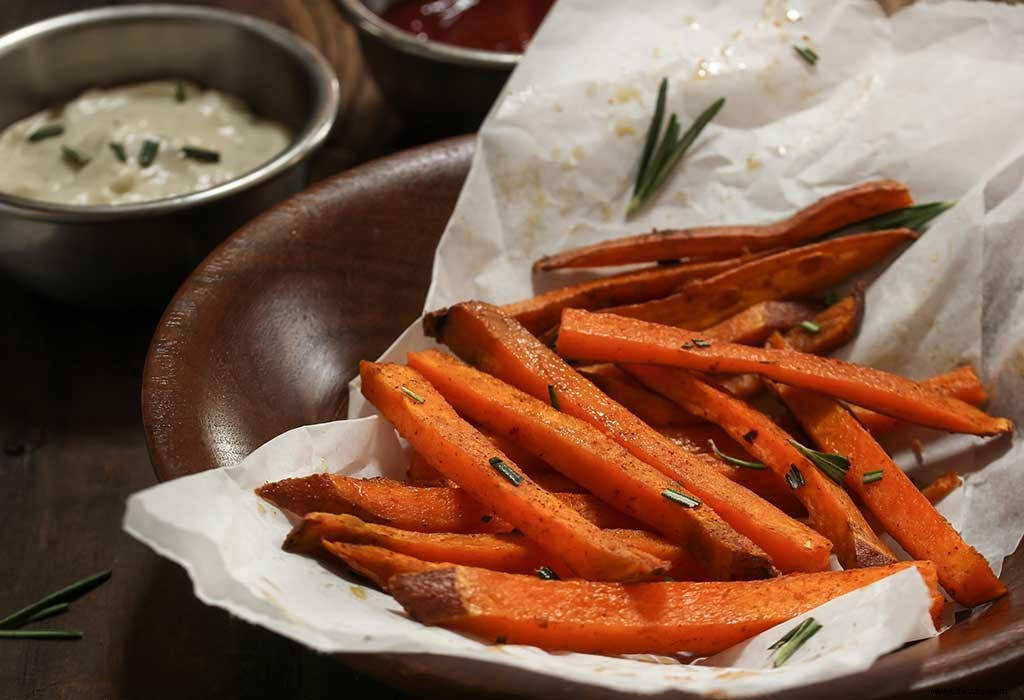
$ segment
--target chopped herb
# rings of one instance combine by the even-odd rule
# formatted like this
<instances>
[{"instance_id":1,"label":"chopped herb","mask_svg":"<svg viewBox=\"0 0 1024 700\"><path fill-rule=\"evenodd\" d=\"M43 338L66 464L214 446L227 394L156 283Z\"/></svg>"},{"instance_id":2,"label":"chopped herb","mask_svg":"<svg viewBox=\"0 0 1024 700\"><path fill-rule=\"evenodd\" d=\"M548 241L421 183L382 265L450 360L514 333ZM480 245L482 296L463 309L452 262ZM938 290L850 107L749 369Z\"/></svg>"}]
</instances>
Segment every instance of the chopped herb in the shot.
<instances>
[{"instance_id":1,"label":"chopped herb","mask_svg":"<svg viewBox=\"0 0 1024 700\"><path fill-rule=\"evenodd\" d=\"M119 162L123 163L127 162L127 154L123 144L118 142L111 142L109 146L115 157Z\"/></svg>"},{"instance_id":2,"label":"chopped herb","mask_svg":"<svg viewBox=\"0 0 1024 700\"><path fill-rule=\"evenodd\" d=\"M849 459L839 454L823 452L809 448L792 439L788 442L837 484L841 485L850 465Z\"/></svg>"},{"instance_id":3,"label":"chopped herb","mask_svg":"<svg viewBox=\"0 0 1024 700\"><path fill-rule=\"evenodd\" d=\"M813 618L807 618L776 643L771 646L769 650L777 650L773 662L773 667L778 667L786 663L798 649L802 646L821 629L822 625Z\"/></svg>"},{"instance_id":4,"label":"chopped herb","mask_svg":"<svg viewBox=\"0 0 1024 700\"><path fill-rule=\"evenodd\" d=\"M489 459L489 464L507 480L515 486L519 486L525 478L517 472L500 458L496 456Z\"/></svg>"},{"instance_id":5,"label":"chopped herb","mask_svg":"<svg viewBox=\"0 0 1024 700\"><path fill-rule=\"evenodd\" d=\"M72 147L65 145L61 145L62 158L66 162L76 168L80 168L83 167L89 163L91 159L80 151Z\"/></svg>"},{"instance_id":6,"label":"chopped herb","mask_svg":"<svg viewBox=\"0 0 1024 700\"><path fill-rule=\"evenodd\" d=\"M664 183L673 169L707 124L714 118L725 102L725 98L719 98L700 114L693 124L683 135L679 136L680 126L676 114L670 115L664 134L662 131L668 85L667 78L663 78L660 84L654 114L648 129L640 160L632 197L627 209L627 217L647 202Z\"/></svg>"},{"instance_id":7,"label":"chopped herb","mask_svg":"<svg viewBox=\"0 0 1024 700\"><path fill-rule=\"evenodd\" d=\"M785 477L788 485L793 489L799 488L805 485L805 481L802 474L795 464L791 464L790 468Z\"/></svg>"},{"instance_id":8,"label":"chopped herb","mask_svg":"<svg viewBox=\"0 0 1024 700\"><path fill-rule=\"evenodd\" d=\"M142 144L138 158L139 165L144 168L150 166L156 158L159 148L159 142L147 139Z\"/></svg>"},{"instance_id":9,"label":"chopped herb","mask_svg":"<svg viewBox=\"0 0 1024 700\"><path fill-rule=\"evenodd\" d=\"M422 404L425 403L425 399L417 393L413 391L404 385L399 387L400 391L411 399L418 404Z\"/></svg>"},{"instance_id":10,"label":"chopped herb","mask_svg":"<svg viewBox=\"0 0 1024 700\"><path fill-rule=\"evenodd\" d=\"M955 201L941 201L917 204L868 219L859 225L868 230L879 230L897 228L909 228L914 230L921 231L935 218L956 204Z\"/></svg>"},{"instance_id":11,"label":"chopped herb","mask_svg":"<svg viewBox=\"0 0 1024 700\"><path fill-rule=\"evenodd\" d=\"M824 294L822 298L823 303L827 306L832 306L839 302L839 297L838 293L833 290L830 290Z\"/></svg>"},{"instance_id":12,"label":"chopped herb","mask_svg":"<svg viewBox=\"0 0 1024 700\"><path fill-rule=\"evenodd\" d=\"M46 596L35 603L13 613L0 621L0 629L6 629L19 627L32 617L44 610L62 603L73 601L97 587L109 579L112 572L108 570L82 579L65 588L59 590Z\"/></svg>"},{"instance_id":13,"label":"chopped herb","mask_svg":"<svg viewBox=\"0 0 1024 700\"><path fill-rule=\"evenodd\" d=\"M663 259L656 262L657 266L664 267L676 266L676 265L680 264L680 259Z\"/></svg>"},{"instance_id":14,"label":"chopped herb","mask_svg":"<svg viewBox=\"0 0 1024 700\"><path fill-rule=\"evenodd\" d=\"M819 59L818 54L808 47L799 47L794 45L795 52L806 62L813 67Z\"/></svg>"},{"instance_id":15,"label":"chopped herb","mask_svg":"<svg viewBox=\"0 0 1024 700\"><path fill-rule=\"evenodd\" d=\"M488 514L489 515L484 515L480 517L481 522L485 523L489 523L493 518L493 516Z\"/></svg>"},{"instance_id":16,"label":"chopped herb","mask_svg":"<svg viewBox=\"0 0 1024 700\"><path fill-rule=\"evenodd\" d=\"M755 442L758 435L758 431L756 429L752 429L741 437L749 444L753 444Z\"/></svg>"},{"instance_id":17,"label":"chopped herb","mask_svg":"<svg viewBox=\"0 0 1024 700\"><path fill-rule=\"evenodd\" d=\"M729 456L721 452L714 443L713 439L709 439L708 443L714 454L719 458L728 463L738 467L752 469L762 470L767 468L765 464L759 462L749 461Z\"/></svg>"},{"instance_id":18,"label":"chopped herb","mask_svg":"<svg viewBox=\"0 0 1024 700\"><path fill-rule=\"evenodd\" d=\"M204 163L216 163L220 161L220 153L216 151L190 146L185 146L181 149L184 157Z\"/></svg>"},{"instance_id":19,"label":"chopped herb","mask_svg":"<svg viewBox=\"0 0 1024 700\"><path fill-rule=\"evenodd\" d=\"M548 384L547 388L551 406L560 412L561 410L559 402L554 385Z\"/></svg>"},{"instance_id":20,"label":"chopped herb","mask_svg":"<svg viewBox=\"0 0 1024 700\"><path fill-rule=\"evenodd\" d=\"M0 629L0 638L35 639L60 640L75 640L82 639L84 635L80 630L19 630Z\"/></svg>"},{"instance_id":21,"label":"chopped herb","mask_svg":"<svg viewBox=\"0 0 1024 700\"><path fill-rule=\"evenodd\" d=\"M669 575L665 575L664 577L663 575L663 581L666 582L674 582L676 581L673 577Z\"/></svg>"},{"instance_id":22,"label":"chopped herb","mask_svg":"<svg viewBox=\"0 0 1024 700\"><path fill-rule=\"evenodd\" d=\"M27 140L31 142L36 142L62 135L64 132L64 127L60 124L51 124L38 128L27 136Z\"/></svg>"},{"instance_id":23,"label":"chopped herb","mask_svg":"<svg viewBox=\"0 0 1024 700\"><path fill-rule=\"evenodd\" d=\"M699 338L692 338L691 341L693 345L697 347L704 348L711 347L712 343L709 341Z\"/></svg>"},{"instance_id":24,"label":"chopped herb","mask_svg":"<svg viewBox=\"0 0 1024 700\"><path fill-rule=\"evenodd\" d=\"M863 484L868 484L873 483L879 481L883 478L883 470L874 470L863 474L862 481Z\"/></svg>"},{"instance_id":25,"label":"chopped herb","mask_svg":"<svg viewBox=\"0 0 1024 700\"><path fill-rule=\"evenodd\" d=\"M174 98L176 102L181 103L186 101L187 97L184 84L179 80L175 85L175 89Z\"/></svg>"},{"instance_id":26,"label":"chopped herb","mask_svg":"<svg viewBox=\"0 0 1024 700\"><path fill-rule=\"evenodd\" d=\"M695 508L701 505L701 501L693 497L670 488L667 488L662 491L661 495L665 498L673 502L688 508Z\"/></svg>"},{"instance_id":27,"label":"chopped herb","mask_svg":"<svg viewBox=\"0 0 1024 700\"><path fill-rule=\"evenodd\" d=\"M812 320L806 320L800 323L800 327L804 330L810 333L815 334L819 333L821 329L820 325L816 322Z\"/></svg>"},{"instance_id":28,"label":"chopped herb","mask_svg":"<svg viewBox=\"0 0 1024 700\"><path fill-rule=\"evenodd\" d=\"M495 643L498 644L505 644L507 643L507 639L508 638L503 635L496 637Z\"/></svg>"},{"instance_id":29,"label":"chopped herb","mask_svg":"<svg viewBox=\"0 0 1024 700\"><path fill-rule=\"evenodd\" d=\"M537 577L543 580L558 581L560 578L557 573L547 566L541 566L534 571Z\"/></svg>"}]
</instances>

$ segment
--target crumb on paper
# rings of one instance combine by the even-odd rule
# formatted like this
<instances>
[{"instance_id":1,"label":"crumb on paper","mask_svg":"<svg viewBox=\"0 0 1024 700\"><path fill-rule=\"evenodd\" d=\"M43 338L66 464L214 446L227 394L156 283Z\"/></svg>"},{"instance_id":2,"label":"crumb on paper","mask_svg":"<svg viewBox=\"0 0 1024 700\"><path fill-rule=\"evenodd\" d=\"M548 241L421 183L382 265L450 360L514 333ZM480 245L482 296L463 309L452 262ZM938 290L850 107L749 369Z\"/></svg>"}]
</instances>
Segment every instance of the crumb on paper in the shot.
<instances>
[{"instance_id":1,"label":"crumb on paper","mask_svg":"<svg viewBox=\"0 0 1024 700\"><path fill-rule=\"evenodd\" d=\"M759 159L753 156L748 156L746 160L746 166L747 170L752 171L757 170L763 167L763 162Z\"/></svg>"},{"instance_id":2,"label":"crumb on paper","mask_svg":"<svg viewBox=\"0 0 1024 700\"><path fill-rule=\"evenodd\" d=\"M558 103L553 104L553 111L558 112L556 113L561 113L563 110L562 106Z\"/></svg>"},{"instance_id":3,"label":"crumb on paper","mask_svg":"<svg viewBox=\"0 0 1024 700\"><path fill-rule=\"evenodd\" d=\"M619 120L615 126L615 133L617 137L623 137L636 134L636 132L632 123L625 120Z\"/></svg>"},{"instance_id":4,"label":"crumb on paper","mask_svg":"<svg viewBox=\"0 0 1024 700\"><path fill-rule=\"evenodd\" d=\"M800 98L807 100L815 97L819 94L819 90L807 89L800 92Z\"/></svg>"},{"instance_id":5,"label":"crumb on paper","mask_svg":"<svg viewBox=\"0 0 1024 700\"><path fill-rule=\"evenodd\" d=\"M596 96L598 92L598 88L596 84L591 83L587 85L585 91L585 95L590 98L592 98Z\"/></svg>"},{"instance_id":6,"label":"crumb on paper","mask_svg":"<svg viewBox=\"0 0 1024 700\"><path fill-rule=\"evenodd\" d=\"M352 595L358 599L363 600L367 600L367 594L365 590L362 586L355 585L351 585L349 588Z\"/></svg>"},{"instance_id":7,"label":"crumb on paper","mask_svg":"<svg viewBox=\"0 0 1024 700\"><path fill-rule=\"evenodd\" d=\"M679 204L684 205L689 204L689 198L688 194L684 191L678 191L674 196L672 200Z\"/></svg>"},{"instance_id":8,"label":"crumb on paper","mask_svg":"<svg viewBox=\"0 0 1024 700\"><path fill-rule=\"evenodd\" d=\"M583 160L586 154L584 150L581 146L575 146L571 153L573 157L577 163Z\"/></svg>"}]
</instances>

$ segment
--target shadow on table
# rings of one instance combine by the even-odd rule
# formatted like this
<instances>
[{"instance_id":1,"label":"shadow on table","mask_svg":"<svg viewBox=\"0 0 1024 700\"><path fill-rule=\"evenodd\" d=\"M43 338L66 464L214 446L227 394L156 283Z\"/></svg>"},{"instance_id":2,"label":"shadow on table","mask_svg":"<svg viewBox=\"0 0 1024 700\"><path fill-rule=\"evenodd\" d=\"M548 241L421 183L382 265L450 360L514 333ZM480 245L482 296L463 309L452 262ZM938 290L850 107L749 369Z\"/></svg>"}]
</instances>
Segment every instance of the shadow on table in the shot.
<instances>
[{"instance_id":1,"label":"shadow on table","mask_svg":"<svg viewBox=\"0 0 1024 700\"><path fill-rule=\"evenodd\" d=\"M204 605L194 597L191 583L183 570L171 562L160 560L151 569L149 580L143 587L127 638L119 697L157 700L199 697L226 700L237 698L276 698L350 700L398 700L407 696L368 677L349 670L334 657L318 654L275 634L232 617L225 611Z\"/></svg>"}]
</instances>

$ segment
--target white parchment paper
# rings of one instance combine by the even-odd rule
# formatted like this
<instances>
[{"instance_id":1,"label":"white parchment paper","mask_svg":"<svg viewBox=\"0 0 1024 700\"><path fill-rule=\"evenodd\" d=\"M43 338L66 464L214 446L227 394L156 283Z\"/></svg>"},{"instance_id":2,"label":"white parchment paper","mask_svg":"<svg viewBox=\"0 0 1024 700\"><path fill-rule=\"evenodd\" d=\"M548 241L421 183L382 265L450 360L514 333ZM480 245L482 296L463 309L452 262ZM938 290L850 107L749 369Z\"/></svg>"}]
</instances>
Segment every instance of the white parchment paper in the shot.
<instances>
[{"instance_id":1,"label":"white parchment paper","mask_svg":"<svg viewBox=\"0 0 1024 700\"><path fill-rule=\"evenodd\" d=\"M426 310L474 297L503 304L580 274L531 279L528 265L541 254L653 227L769 222L842 187L882 176L906 181L918 200L956 199L960 202L874 281L868 292L866 325L845 356L920 379L970 360L991 391L990 411L1024 423L1024 232L1024 61L1024 10L983 2L922 2L887 18L872 2L765 2L560 0L483 127L470 175L437 253ZM361 476L403 475L407 458L393 431L353 394L350 421L298 428L267 443L236 467L207 472L151 488L130 498L124 526L131 534L188 569L200 599L322 651L427 654L472 661L501 684L514 668L618 692L741 696L773 692L866 669L879 655L934 633L928 620L926 591L916 571L904 572L812 611L825 627L782 669L765 668L765 648L790 627L784 624L710 661L743 669L544 652L526 647L485 645L465 636L412 623L388 596L339 577L315 562L280 552L289 525L282 513L255 498L252 489L267 481L328 469ZM1014 479L1022 459L1020 443L906 430L887 444L903 467L923 480L952 467L968 476L964 487L940 503L940 509L998 569L1024 533L1024 511ZM669 106L685 123L723 94L728 102L651 205L626 224L622 219L658 81L670 76ZM384 356L401 362L407 349L431 346L414 325ZM812 69L795 55L792 44L812 46L822 58ZM925 441L925 465L917 465L907 446L915 436Z\"/></svg>"}]
</instances>

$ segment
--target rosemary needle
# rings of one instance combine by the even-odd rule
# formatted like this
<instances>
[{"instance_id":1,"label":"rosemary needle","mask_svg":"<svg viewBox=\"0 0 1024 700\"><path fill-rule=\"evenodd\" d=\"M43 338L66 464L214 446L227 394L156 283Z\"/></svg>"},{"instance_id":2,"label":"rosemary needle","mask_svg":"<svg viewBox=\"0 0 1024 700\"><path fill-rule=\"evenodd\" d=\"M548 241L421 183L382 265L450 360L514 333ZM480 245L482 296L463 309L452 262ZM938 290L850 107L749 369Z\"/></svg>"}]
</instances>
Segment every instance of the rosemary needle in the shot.
<instances>
[{"instance_id":1,"label":"rosemary needle","mask_svg":"<svg viewBox=\"0 0 1024 700\"><path fill-rule=\"evenodd\" d=\"M28 606L0 620L0 630L17 627L24 623L38 613L57 604L73 601L97 587L109 579L112 572L108 570L85 578L51 594Z\"/></svg>"},{"instance_id":2,"label":"rosemary needle","mask_svg":"<svg viewBox=\"0 0 1024 700\"><path fill-rule=\"evenodd\" d=\"M84 635L80 630L18 630L0 629L0 639L38 639L61 640L75 640L82 639Z\"/></svg>"},{"instance_id":3,"label":"rosemary needle","mask_svg":"<svg viewBox=\"0 0 1024 700\"><path fill-rule=\"evenodd\" d=\"M819 57L817 53L808 47L793 46L794 50L800 57L811 66L815 65L819 59Z\"/></svg>"},{"instance_id":4,"label":"rosemary needle","mask_svg":"<svg viewBox=\"0 0 1024 700\"><path fill-rule=\"evenodd\" d=\"M728 463L738 467L751 469L762 470L767 469L766 465L762 463L735 458L725 454L718 449L713 439L709 439L708 444L715 455L720 459Z\"/></svg>"},{"instance_id":5,"label":"rosemary needle","mask_svg":"<svg viewBox=\"0 0 1024 700\"><path fill-rule=\"evenodd\" d=\"M869 231L898 228L909 228L920 232L935 218L955 205L957 201L938 201L913 205L871 218L861 223L862 227Z\"/></svg>"}]
</instances>

